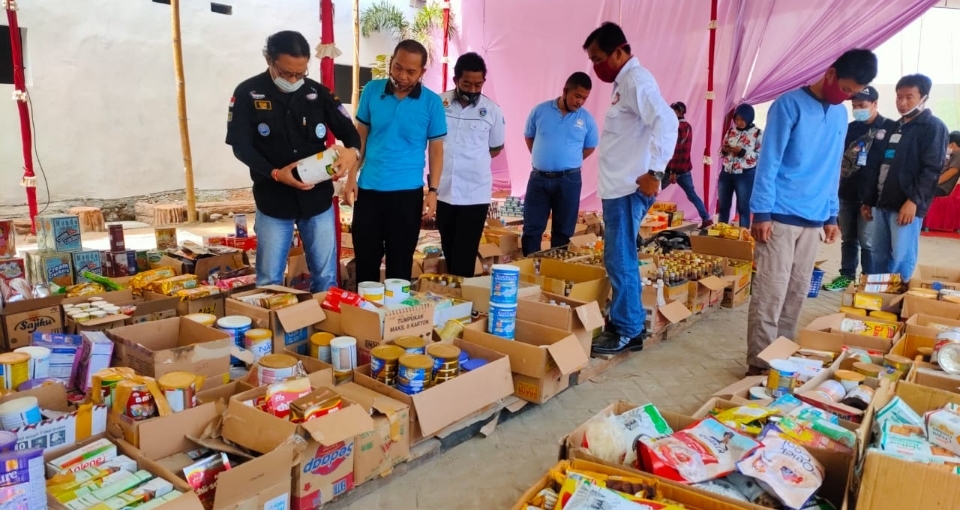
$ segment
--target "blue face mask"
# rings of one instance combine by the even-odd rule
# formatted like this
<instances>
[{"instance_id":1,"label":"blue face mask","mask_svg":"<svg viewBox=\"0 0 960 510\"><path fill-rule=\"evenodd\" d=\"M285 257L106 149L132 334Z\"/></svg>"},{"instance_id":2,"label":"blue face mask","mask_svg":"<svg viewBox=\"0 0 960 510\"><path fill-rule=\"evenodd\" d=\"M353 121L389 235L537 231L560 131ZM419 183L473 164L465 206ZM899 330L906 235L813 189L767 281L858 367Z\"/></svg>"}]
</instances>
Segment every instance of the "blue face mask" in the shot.
<instances>
[{"instance_id":1,"label":"blue face mask","mask_svg":"<svg viewBox=\"0 0 960 510\"><path fill-rule=\"evenodd\" d=\"M853 117L856 121L863 122L867 121L871 117L871 113L869 109L853 109L852 113Z\"/></svg>"}]
</instances>

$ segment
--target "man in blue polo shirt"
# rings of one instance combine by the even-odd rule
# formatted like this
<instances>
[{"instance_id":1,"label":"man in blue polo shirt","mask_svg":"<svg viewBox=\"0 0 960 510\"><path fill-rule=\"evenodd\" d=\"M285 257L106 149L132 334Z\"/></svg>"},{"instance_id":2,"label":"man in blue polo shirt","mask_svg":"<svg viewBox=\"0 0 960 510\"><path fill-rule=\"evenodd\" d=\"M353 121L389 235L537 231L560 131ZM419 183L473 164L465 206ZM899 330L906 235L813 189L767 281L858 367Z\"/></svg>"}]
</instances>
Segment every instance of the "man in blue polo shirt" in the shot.
<instances>
[{"instance_id":1,"label":"man in blue polo shirt","mask_svg":"<svg viewBox=\"0 0 960 510\"><path fill-rule=\"evenodd\" d=\"M525 129L525 141L532 155L532 171L527 186L524 209L524 224L521 244L524 256L541 250L542 236L546 228L547 220L552 216L551 247L566 246L574 232L578 215L581 189L581 166L584 159L593 153L599 142L598 130L595 121L589 112L581 108L589 95L592 85L591 79L586 73L576 72L569 77L564 87L562 96L537 105L529 115Z\"/></svg>"},{"instance_id":2,"label":"man in blue polo shirt","mask_svg":"<svg viewBox=\"0 0 960 510\"><path fill-rule=\"evenodd\" d=\"M343 192L348 204L354 205L352 229L358 282L379 281L381 262L386 255L386 278L410 279L414 252L418 242L421 220L435 215L443 160L443 139L447 131L444 108L440 96L422 85L420 81L425 71L427 52L423 45L413 40L404 40L397 45L390 63L388 80L372 80L363 88L357 113L358 129L362 143L358 182L357 167L351 170ZM428 192L424 195L425 148L429 154Z\"/></svg>"}]
</instances>

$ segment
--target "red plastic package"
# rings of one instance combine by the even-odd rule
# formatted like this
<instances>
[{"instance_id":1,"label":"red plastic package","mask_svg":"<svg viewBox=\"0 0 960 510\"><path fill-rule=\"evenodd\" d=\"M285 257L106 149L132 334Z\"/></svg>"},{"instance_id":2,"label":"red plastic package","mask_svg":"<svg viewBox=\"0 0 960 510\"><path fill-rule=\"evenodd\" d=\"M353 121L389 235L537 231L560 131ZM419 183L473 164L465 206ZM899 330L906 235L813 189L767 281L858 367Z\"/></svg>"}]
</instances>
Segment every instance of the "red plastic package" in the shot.
<instances>
[{"instance_id":1,"label":"red plastic package","mask_svg":"<svg viewBox=\"0 0 960 510\"><path fill-rule=\"evenodd\" d=\"M184 474L187 482L192 487L205 508L209 509L213 508L215 496L217 481L219 474L231 468L230 462L226 453L220 452L204 458L189 466L183 469Z\"/></svg>"},{"instance_id":2,"label":"red plastic package","mask_svg":"<svg viewBox=\"0 0 960 510\"><path fill-rule=\"evenodd\" d=\"M343 304L359 307L363 304L364 299L358 294L335 287L328 291L322 303L322 308L328 310L335 312L340 312L340 306Z\"/></svg>"},{"instance_id":3,"label":"red plastic package","mask_svg":"<svg viewBox=\"0 0 960 510\"><path fill-rule=\"evenodd\" d=\"M647 437L640 437L636 444L639 468L647 472L673 480L686 483L697 483L722 477L736 470L736 464L761 446L759 442L724 425L712 417L708 417L685 429L668 436L656 439Z\"/></svg>"}]
</instances>

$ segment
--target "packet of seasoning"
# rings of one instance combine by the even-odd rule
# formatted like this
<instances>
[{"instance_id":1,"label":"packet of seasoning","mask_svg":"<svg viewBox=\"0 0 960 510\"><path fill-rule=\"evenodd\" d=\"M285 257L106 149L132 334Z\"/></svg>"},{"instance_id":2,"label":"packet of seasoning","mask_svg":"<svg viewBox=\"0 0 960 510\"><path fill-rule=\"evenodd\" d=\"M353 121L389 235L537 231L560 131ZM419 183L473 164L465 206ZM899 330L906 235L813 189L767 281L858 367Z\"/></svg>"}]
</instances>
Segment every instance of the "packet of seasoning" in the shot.
<instances>
[{"instance_id":1,"label":"packet of seasoning","mask_svg":"<svg viewBox=\"0 0 960 510\"><path fill-rule=\"evenodd\" d=\"M200 499L205 508L209 509L213 508L217 481L220 473L232 468L228 457L226 453L220 452L204 458L191 465L184 468L183 472L186 480Z\"/></svg>"}]
</instances>

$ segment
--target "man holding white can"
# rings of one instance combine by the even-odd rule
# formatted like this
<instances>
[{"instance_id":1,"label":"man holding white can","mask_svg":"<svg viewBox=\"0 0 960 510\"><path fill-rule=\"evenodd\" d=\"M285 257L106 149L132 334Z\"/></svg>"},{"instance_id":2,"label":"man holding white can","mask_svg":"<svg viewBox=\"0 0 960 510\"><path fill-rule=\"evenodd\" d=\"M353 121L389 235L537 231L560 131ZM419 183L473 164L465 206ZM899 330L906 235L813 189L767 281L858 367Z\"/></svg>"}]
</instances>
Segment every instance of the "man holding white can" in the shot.
<instances>
[{"instance_id":1,"label":"man holding white can","mask_svg":"<svg viewBox=\"0 0 960 510\"><path fill-rule=\"evenodd\" d=\"M229 105L226 143L232 146L234 155L249 168L257 211L255 230L258 238L256 264L258 286L282 284L295 226L299 229L311 277L311 292L322 292L336 284L339 264L336 258L336 238L338 231L332 207L333 182L355 166L359 156L360 137L349 115L336 96L320 83L306 78L312 48L303 35L292 31L283 31L270 36L264 49L268 70L237 85ZM339 155L332 167L332 179L307 184L297 172L298 163L305 158L314 158L328 149ZM326 146L328 128L345 146Z\"/></svg>"}]
</instances>

